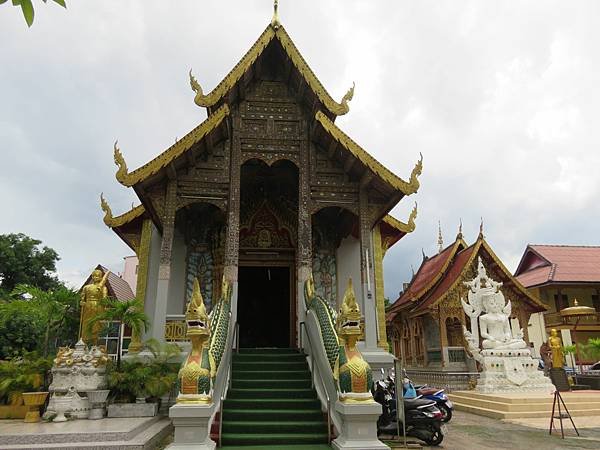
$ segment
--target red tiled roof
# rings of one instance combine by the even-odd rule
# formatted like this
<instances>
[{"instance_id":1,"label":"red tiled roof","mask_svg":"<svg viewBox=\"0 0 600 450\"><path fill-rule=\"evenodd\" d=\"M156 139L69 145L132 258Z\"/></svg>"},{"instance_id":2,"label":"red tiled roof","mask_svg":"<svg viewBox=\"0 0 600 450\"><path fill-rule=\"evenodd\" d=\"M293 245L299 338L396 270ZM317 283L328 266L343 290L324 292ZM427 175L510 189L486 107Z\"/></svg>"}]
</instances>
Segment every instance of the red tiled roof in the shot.
<instances>
[{"instance_id":1,"label":"red tiled roof","mask_svg":"<svg viewBox=\"0 0 600 450\"><path fill-rule=\"evenodd\" d=\"M119 276L102 265L98 265L95 269L101 269L105 274L108 270L107 286L108 292L109 297L111 297L121 301L130 300L136 297L135 296L131 288L127 282ZM91 273L90 276L87 278L82 287L90 283L91 281Z\"/></svg>"},{"instance_id":2,"label":"red tiled roof","mask_svg":"<svg viewBox=\"0 0 600 450\"><path fill-rule=\"evenodd\" d=\"M454 259L452 265L441 281L427 298L427 299L420 304L414 311L421 311L425 309L430 305L434 304L439 298L445 294L460 276L474 251L477 246L478 245L474 244L459 252Z\"/></svg>"},{"instance_id":3,"label":"red tiled roof","mask_svg":"<svg viewBox=\"0 0 600 450\"><path fill-rule=\"evenodd\" d=\"M563 282L600 282L600 246L575 246L553 245L529 245L526 250L523 259L530 252L536 253L548 262L547 265L518 273L517 278L524 286L529 287L552 282L558 283Z\"/></svg>"}]
</instances>

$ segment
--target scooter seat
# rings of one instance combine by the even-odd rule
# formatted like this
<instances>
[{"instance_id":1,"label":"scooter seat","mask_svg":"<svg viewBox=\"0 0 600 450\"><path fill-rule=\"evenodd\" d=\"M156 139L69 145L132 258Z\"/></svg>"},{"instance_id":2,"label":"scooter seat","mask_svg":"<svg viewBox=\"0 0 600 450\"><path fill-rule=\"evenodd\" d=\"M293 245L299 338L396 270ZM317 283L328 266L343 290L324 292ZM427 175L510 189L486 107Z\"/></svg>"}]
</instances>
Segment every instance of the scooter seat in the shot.
<instances>
[{"instance_id":1,"label":"scooter seat","mask_svg":"<svg viewBox=\"0 0 600 450\"><path fill-rule=\"evenodd\" d=\"M417 409L419 407L430 405L435 405L435 402L432 402L431 400L419 398L405 398L404 401L404 408L407 410L413 409Z\"/></svg>"},{"instance_id":2,"label":"scooter seat","mask_svg":"<svg viewBox=\"0 0 600 450\"><path fill-rule=\"evenodd\" d=\"M435 388L428 388L430 387L422 389L417 390L417 394L420 395L426 396L429 395L433 395L435 394L440 390Z\"/></svg>"}]
</instances>

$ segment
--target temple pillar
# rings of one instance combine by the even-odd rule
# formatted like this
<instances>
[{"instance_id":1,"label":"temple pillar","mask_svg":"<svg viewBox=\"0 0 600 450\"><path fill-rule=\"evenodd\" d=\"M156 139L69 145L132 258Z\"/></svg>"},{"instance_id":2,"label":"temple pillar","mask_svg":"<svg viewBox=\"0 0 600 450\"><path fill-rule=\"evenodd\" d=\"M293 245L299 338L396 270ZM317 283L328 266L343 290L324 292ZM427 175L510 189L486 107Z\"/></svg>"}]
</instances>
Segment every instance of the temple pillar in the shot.
<instances>
[{"instance_id":1,"label":"temple pillar","mask_svg":"<svg viewBox=\"0 0 600 450\"><path fill-rule=\"evenodd\" d=\"M164 209L162 220L162 234L157 284L153 318L152 322L153 326L150 333L152 337L163 343L166 320L171 267L172 251L175 223L176 204L177 184L176 180L169 180L166 187Z\"/></svg>"},{"instance_id":2,"label":"temple pillar","mask_svg":"<svg viewBox=\"0 0 600 450\"><path fill-rule=\"evenodd\" d=\"M231 285L232 290L231 305L231 319L235 325L237 321L238 279L239 253L240 203L241 189L240 185L241 181L241 144L239 134L239 130L241 126L241 118L237 114L232 117L233 127L232 138L228 142L230 149L230 178L228 202L226 233L224 255L224 261L223 274L225 278Z\"/></svg>"},{"instance_id":3,"label":"temple pillar","mask_svg":"<svg viewBox=\"0 0 600 450\"><path fill-rule=\"evenodd\" d=\"M296 265L297 267L296 320L297 325L305 320L304 283L308 279L312 272L312 221L310 204L309 161L309 153L307 148L299 154L301 155L298 184L299 188L298 207L297 244ZM302 331L298 325L296 333L297 345L301 341L306 343L306 339L301 339L299 336Z\"/></svg>"},{"instance_id":4,"label":"temple pillar","mask_svg":"<svg viewBox=\"0 0 600 450\"><path fill-rule=\"evenodd\" d=\"M150 248L152 232L152 223L150 219L145 219L143 223L139 247L137 248L138 266L136 288L136 298L140 301L142 310L144 312L147 281L148 279L149 264ZM138 353L142 347L141 336L134 332L128 349L128 353Z\"/></svg>"},{"instance_id":5,"label":"temple pillar","mask_svg":"<svg viewBox=\"0 0 600 450\"><path fill-rule=\"evenodd\" d=\"M359 194L359 231L360 245L361 277L362 311L364 312L365 330L365 346L367 350L372 350L377 348L377 322L375 302L372 293L372 284L374 281L371 273L373 252L372 248L371 233L371 223L369 215L367 194L364 189L360 189Z\"/></svg>"}]
</instances>

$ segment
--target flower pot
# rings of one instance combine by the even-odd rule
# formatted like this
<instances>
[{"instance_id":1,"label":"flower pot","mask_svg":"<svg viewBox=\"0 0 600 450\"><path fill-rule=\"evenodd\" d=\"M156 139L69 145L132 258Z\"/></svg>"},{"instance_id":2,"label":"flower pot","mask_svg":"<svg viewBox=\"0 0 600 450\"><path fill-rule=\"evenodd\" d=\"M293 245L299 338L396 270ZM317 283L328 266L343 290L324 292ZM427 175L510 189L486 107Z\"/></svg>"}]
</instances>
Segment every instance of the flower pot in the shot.
<instances>
[{"instance_id":1,"label":"flower pot","mask_svg":"<svg viewBox=\"0 0 600 450\"><path fill-rule=\"evenodd\" d=\"M0 419L23 419L27 413L29 407L22 405L0 405Z\"/></svg>"},{"instance_id":2,"label":"flower pot","mask_svg":"<svg viewBox=\"0 0 600 450\"><path fill-rule=\"evenodd\" d=\"M40 413L39 409L45 402L48 396L48 392L34 392L30 393L23 393L24 404L29 408L23 421L29 423L40 422Z\"/></svg>"},{"instance_id":3,"label":"flower pot","mask_svg":"<svg viewBox=\"0 0 600 450\"><path fill-rule=\"evenodd\" d=\"M67 421L65 414L71 407L72 397L68 396L55 396L54 399L54 408L56 412L56 417L54 417L53 422L63 422Z\"/></svg>"},{"instance_id":4,"label":"flower pot","mask_svg":"<svg viewBox=\"0 0 600 450\"><path fill-rule=\"evenodd\" d=\"M90 412L88 418L92 420L98 419L102 419L104 416L104 405L111 390L93 390L91 391L86 391L90 407Z\"/></svg>"}]
</instances>

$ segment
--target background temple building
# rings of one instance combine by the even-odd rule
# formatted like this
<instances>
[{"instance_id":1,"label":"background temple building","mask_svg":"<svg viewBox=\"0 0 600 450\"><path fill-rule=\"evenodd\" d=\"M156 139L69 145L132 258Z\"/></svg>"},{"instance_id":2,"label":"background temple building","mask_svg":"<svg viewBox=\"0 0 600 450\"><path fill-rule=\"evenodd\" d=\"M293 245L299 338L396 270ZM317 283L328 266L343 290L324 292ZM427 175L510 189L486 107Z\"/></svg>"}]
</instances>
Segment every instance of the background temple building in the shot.
<instances>
[{"instance_id":1,"label":"background temple building","mask_svg":"<svg viewBox=\"0 0 600 450\"><path fill-rule=\"evenodd\" d=\"M600 338L600 247L588 246L542 245L528 245L515 272L515 276L532 294L541 299L547 309L546 313L533 315L530 322L530 335L537 349L545 341L551 329L560 329L564 345L575 343L586 343L589 338ZM559 311L574 306L575 299L582 306L595 307L596 315L583 316L579 319L562 317Z\"/></svg>"},{"instance_id":2,"label":"background temple building","mask_svg":"<svg viewBox=\"0 0 600 450\"><path fill-rule=\"evenodd\" d=\"M461 302L461 298L467 299L467 287L462 283L476 277L479 258L490 277L503 283L503 292L507 300L512 302L511 324L513 329L518 326L517 319L523 329L525 342L530 342L527 325L531 315L545 310L544 305L515 279L492 250L481 231L475 243L468 245L463 239L462 232L459 232L454 242L443 249L441 242L438 254L427 258L424 253L422 263L409 284L396 301L387 309L386 322L394 353L399 358L403 353L405 364L408 368L417 368L435 371L476 371L475 363L465 350L466 345L463 335L463 325L470 329L470 323L464 312Z\"/></svg>"},{"instance_id":3,"label":"background temple building","mask_svg":"<svg viewBox=\"0 0 600 450\"><path fill-rule=\"evenodd\" d=\"M136 291L152 324L146 337L175 341L185 339L183 316L195 276L199 278L207 310L218 296L222 276L233 283L233 317L240 325L240 346L261 346L298 347L300 322L304 321L303 284L312 271L317 291L336 308L349 278L353 279L364 316L364 347L367 359L388 359L384 311L383 256L388 248L415 228L416 206L405 224L387 214L399 201L417 191L422 166L419 160L405 182L383 166L335 125L336 116L348 113L353 87L339 103L333 100L313 73L282 26L278 23L269 25L246 54L213 91L205 95L196 79L189 73L196 104L207 109L207 119L165 151L141 167L130 172L116 143L114 150L118 181L124 186L133 188L142 204L116 218L103 198L104 221L139 257Z\"/></svg>"}]
</instances>

